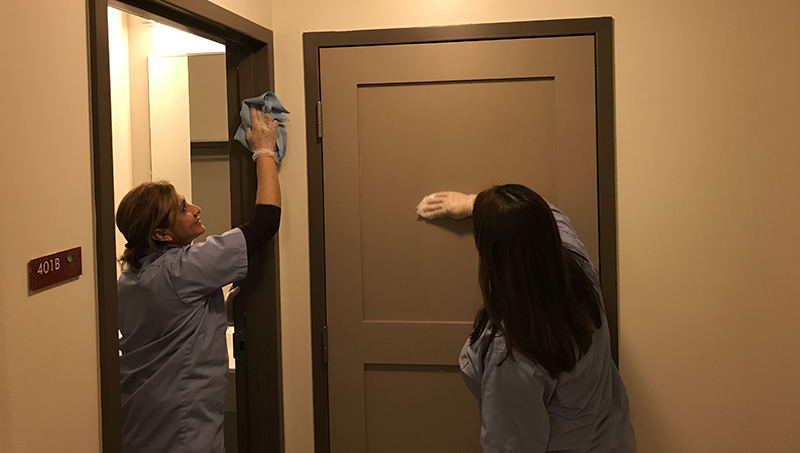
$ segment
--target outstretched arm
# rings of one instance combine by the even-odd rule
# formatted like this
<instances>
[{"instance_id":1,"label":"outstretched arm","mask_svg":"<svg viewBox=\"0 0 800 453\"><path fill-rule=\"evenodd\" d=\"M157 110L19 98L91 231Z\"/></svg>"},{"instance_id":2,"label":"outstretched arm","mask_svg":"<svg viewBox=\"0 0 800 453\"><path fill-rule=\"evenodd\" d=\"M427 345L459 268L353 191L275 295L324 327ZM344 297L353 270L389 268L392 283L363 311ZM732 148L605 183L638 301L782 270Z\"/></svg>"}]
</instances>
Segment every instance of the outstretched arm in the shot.
<instances>
[{"instance_id":1,"label":"outstretched arm","mask_svg":"<svg viewBox=\"0 0 800 453\"><path fill-rule=\"evenodd\" d=\"M274 151L277 138L278 123L270 114L263 115L258 109L250 108L252 128L247 128L246 137L251 146L256 164L257 180L256 204L254 218L240 226L246 240L248 257L252 257L256 251L268 243L278 230L280 222L281 210L281 191L278 177Z\"/></svg>"},{"instance_id":2,"label":"outstretched arm","mask_svg":"<svg viewBox=\"0 0 800 453\"><path fill-rule=\"evenodd\" d=\"M257 185L256 204L271 205L281 207L281 191L278 177L274 151L276 145L278 128L279 123L268 114L264 115L258 110L251 107L250 111L252 127L247 129L246 137L253 150L257 168Z\"/></svg>"}]
</instances>

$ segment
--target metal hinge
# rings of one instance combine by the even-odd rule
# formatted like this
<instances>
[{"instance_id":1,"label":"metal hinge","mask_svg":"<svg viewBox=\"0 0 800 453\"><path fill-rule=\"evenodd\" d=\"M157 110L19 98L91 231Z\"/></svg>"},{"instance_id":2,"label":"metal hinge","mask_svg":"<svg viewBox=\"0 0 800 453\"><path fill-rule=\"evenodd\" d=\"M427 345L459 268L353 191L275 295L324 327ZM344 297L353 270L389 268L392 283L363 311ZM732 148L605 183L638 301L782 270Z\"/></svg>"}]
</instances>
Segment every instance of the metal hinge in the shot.
<instances>
[{"instance_id":1,"label":"metal hinge","mask_svg":"<svg viewBox=\"0 0 800 453\"><path fill-rule=\"evenodd\" d=\"M328 327L326 324L324 327L323 325L322 339L323 359L326 364L328 363Z\"/></svg>"},{"instance_id":2,"label":"metal hinge","mask_svg":"<svg viewBox=\"0 0 800 453\"><path fill-rule=\"evenodd\" d=\"M317 126L317 138L322 138L323 136L322 112L322 101L320 100L317 104L316 108Z\"/></svg>"}]
</instances>

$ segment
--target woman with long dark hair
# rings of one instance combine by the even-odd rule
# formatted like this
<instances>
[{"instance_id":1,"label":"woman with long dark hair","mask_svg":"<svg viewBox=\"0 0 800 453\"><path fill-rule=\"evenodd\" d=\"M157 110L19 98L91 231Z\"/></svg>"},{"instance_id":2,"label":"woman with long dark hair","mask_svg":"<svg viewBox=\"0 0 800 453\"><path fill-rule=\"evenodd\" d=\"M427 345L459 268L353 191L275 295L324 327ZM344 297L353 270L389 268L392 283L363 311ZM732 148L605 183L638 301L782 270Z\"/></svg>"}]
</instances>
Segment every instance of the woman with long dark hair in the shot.
<instances>
[{"instance_id":1,"label":"woman with long dark hair","mask_svg":"<svg viewBox=\"0 0 800 453\"><path fill-rule=\"evenodd\" d=\"M426 218L445 216L462 218L473 214L474 238L479 257L479 281L484 304L477 314L472 332L463 349L459 360L464 381L478 400L482 424L481 441L484 452L635 452L635 439L629 416L626 390L611 356L609 334L597 273L566 215L525 186L510 184L487 189L476 196L450 192L430 195L417 210Z\"/></svg>"},{"instance_id":2,"label":"woman with long dark hair","mask_svg":"<svg viewBox=\"0 0 800 453\"><path fill-rule=\"evenodd\" d=\"M222 287L245 278L248 270L248 260L267 244L277 231L280 223L281 190L277 174L275 152L278 122L251 108L252 129L247 130L247 138L253 149L257 175L256 208L251 220L218 236L210 236L202 243L191 243L206 230L200 219L201 208L190 203L167 182L146 182L131 190L120 203L116 216L117 226L128 242L120 260L123 269L118 280L119 308L121 395L123 451L132 453L199 452L224 453L223 424L224 411L223 406L227 383L228 361L226 339L227 315Z\"/></svg>"}]
</instances>

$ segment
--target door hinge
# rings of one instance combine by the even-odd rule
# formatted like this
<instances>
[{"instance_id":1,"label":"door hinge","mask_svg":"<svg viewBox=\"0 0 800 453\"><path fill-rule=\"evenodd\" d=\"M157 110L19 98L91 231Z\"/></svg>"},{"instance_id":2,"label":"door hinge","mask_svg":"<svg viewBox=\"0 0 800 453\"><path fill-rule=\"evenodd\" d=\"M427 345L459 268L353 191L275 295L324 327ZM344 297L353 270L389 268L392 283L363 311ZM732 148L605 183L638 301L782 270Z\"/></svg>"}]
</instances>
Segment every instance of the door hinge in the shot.
<instances>
[{"instance_id":1,"label":"door hinge","mask_svg":"<svg viewBox=\"0 0 800 453\"><path fill-rule=\"evenodd\" d=\"M323 325L322 338L322 346L323 360L326 365L328 362L328 327L326 324L324 327Z\"/></svg>"},{"instance_id":2,"label":"door hinge","mask_svg":"<svg viewBox=\"0 0 800 453\"><path fill-rule=\"evenodd\" d=\"M319 100L316 107L317 129L317 138L322 138L323 136L322 110L322 102L323 101Z\"/></svg>"}]
</instances>

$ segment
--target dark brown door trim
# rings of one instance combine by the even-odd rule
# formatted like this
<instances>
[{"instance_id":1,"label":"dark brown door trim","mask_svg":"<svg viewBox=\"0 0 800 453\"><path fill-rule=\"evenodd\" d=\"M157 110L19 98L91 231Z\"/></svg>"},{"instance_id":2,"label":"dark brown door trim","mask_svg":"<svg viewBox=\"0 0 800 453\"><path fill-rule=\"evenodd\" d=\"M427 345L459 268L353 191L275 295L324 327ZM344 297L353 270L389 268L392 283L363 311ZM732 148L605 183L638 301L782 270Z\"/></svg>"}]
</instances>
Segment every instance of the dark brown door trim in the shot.
<instances>
[{"instance_id":1,"label":"dark brown door trim","mask_svg":"<svg viewBox=\"0 0 800 453\"><path fill-rule=\"evenodd\" d=\"M324 200L323 179L323 148L317 125L317 104L320 98L319 52L320 48L408 44L586 35L594 36L596 57L596 102L599 235L601 282L609 323L614 361L618 361L618 293L616 203L613 21L612 17L465 25L438 27L307 33L303 34L306 112L310 269L311 316L312 328L312 361L315 432L315 451L330 452L325 330L326 323Z\"/></svg>"},{"instance_id":2,"label":"dark brown door trim","mask_svg":"<svg viewBox=\"0 0 800 453\"><path fill-rule=\"evenodd\" d=\"M87 0L90 69L92 149L95 207L99 353L103 452L122 452L121 437L120 382L117 332L118 328L112 136L107 7L112 6L146 17L152 17L176 27L225 44L228 103L229 133L232 137L240 121L238 115L241 100L273 89L273 41L272 32L206 0ZM251 262L247 279L241 283L242 291L237 298L235 317L236 328L247 346L246 354L237 354L237 398L238 442L240 452L283 452L283 440L278 257L277 240L273 240L259 259ZM253 214L255 198L255 167L247 151L233 140L229 146L232 225L238 225Z\"/></svg>"}]
</instances>

